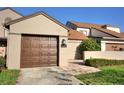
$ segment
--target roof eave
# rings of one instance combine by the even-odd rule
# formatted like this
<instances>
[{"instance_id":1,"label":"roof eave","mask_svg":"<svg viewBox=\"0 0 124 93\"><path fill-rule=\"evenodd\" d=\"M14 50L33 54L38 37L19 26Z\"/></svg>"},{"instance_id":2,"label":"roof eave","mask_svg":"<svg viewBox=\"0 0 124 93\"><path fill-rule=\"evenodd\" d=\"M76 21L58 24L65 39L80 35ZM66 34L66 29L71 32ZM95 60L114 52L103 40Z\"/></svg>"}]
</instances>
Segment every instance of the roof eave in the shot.
<instances>
[{"instance_id":1,"label":"roof eave","mask_svg":"<svg viewBox=\"0 0 124 93\"><path fill-rule=\"evenodd\" d=\"M5 24L6 25L11 25L24 20L34 17L40 15L42 15L46 17L59 25L68 30L70 30L70 29L60 22L51 16L47 14L44 12L39 12L32 14L28 16L21 17L21 18L13 20Z\"/></svg>"}]
</instances>

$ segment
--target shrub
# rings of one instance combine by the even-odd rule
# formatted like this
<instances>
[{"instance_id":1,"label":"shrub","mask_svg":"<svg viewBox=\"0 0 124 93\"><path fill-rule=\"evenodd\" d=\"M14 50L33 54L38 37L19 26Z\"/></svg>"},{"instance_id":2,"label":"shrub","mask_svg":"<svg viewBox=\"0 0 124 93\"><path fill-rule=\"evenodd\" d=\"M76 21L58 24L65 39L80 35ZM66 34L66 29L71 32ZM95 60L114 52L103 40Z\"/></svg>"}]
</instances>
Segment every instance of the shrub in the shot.
<instances>
[{"instance_id":1,"label":"shrub","mask_svg":"<svg viewBox=\"0 0 124 93\"><path fill-rule=\"evenodd\" d=\"M0 58L0 67L5 67L5 63L6 64L5 58L1 57Z\"/></svg>"},{"instance_id":2,"label":"shrub","mask_svg":"<svg viewBox=\"0 0 124 93\"><path fill-rule=\"evenodd\" d=\"M108 66L117 65L124 65L124 60L116 60L102 59L94 59L90 58L90 59L85 60L85 65L96 67Z\"/></svg>"},{"instance_id":3,"label":"shrub","mask_svg":"<svg viewBox=\"0 0 124 93\"><path fill-rule=\"evenodd\" d=\"M100 46L94 39L90 38L85 40L80 44L79 49L82 54L82 51L100 51L101 50Z\"/></svg>"}]
</instances>

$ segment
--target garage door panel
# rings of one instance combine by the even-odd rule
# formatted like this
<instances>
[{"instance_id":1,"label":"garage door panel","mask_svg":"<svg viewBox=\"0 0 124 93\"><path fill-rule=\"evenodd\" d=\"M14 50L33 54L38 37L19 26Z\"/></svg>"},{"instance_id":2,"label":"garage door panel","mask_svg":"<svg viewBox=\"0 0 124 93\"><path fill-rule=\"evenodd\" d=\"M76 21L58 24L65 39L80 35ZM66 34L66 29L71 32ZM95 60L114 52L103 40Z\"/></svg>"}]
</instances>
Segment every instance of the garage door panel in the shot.
<instances>
[{"instance_id":1,"label":"garage door panel","mask_svg":"<svg viewBox=\"0 0 124 93\"><path fill-rule=\"evenodd\" d=\"M40 57L32 57L32 58L31 57L24 57L22 58L22 61L32 61L35 62L35 61L39 61ZM35 61L34 60L35 60Z\"/></svg>"},{"instance_id":2,"label":"garage door panel","mask_svg":"<svg viewBox=\"0 0 124 93\"><path fill-rule=\"evenodd\" d=\"M53 53L52 55L52 53L50 54L48 55L54 57L55 56L56 58L56 54Z\"/></svg>"},{"instance_id":3,"label":"garage door panel","mask_svg":"<svg viewBox=\"0 0 124 93\"><path fill-rule=\"evenodd\" d=\"M57 52L56 48L50 48L49 50L50 54L52 52Z\"/></svg>"},{"instance_id":4,"label":"garage door panel","mask_svg":"<svg viewBox=\"0 0 124 93\"><path fill-rule=\"evenodd\" d=\"M55 61L49 61L48 64L55 64Z\"/></svg>"},{"instance_id":5,"label":"garage door panel","mask_svg":"<svg viewBox=\"0 0 124 93\"><path fill-rule=\"evenodd\" d=\"M55 64L56 60L51 60L47 63L51 64Z\"/></svg>"},{"instance_id":6,"label":"garage door panel","mask_svg":"<svg viewBox=\"0 0 124 93\"><path fill-rule=\"evenodd\" d=\"M37 36L39 37L35 36L22 36L21 57L21 66L22 68L29 67L33 67L48 66L57 65L57 46L58 48L57 42L57 38L55 37L43 37Z\"/></svg>"},{"instance_id":7,"label":"garage door panel","mask_svg":"<svg viewBox=\"0 0 124 93\"><path fill-rule=\"evenodd\" d=\"M52 48L53 48L53 49L57 47L56 45L52 45L48 47Z\"/></svg>"},{"instance_id":8,"label":"garage door panel","mask_svg":"<svg viewBox=\"0 0 124 93\"><path fill-rule=\"evenodd\" d=\"M39 53L34 53L28 52L26 53L27 52L24 53L22 58L27 58L38 57L39 55Z\"/></svg>"}]
</instances>

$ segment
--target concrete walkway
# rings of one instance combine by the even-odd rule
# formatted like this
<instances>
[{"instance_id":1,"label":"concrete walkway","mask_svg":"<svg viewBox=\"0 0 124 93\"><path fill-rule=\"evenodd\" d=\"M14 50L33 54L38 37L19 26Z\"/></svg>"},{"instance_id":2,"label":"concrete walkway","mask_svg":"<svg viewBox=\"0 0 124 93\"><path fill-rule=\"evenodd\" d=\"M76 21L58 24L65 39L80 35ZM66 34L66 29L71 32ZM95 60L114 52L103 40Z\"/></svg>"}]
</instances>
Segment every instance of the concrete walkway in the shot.
<instances>
[{"instance_id":1,"label":"concrete walkway","mask_svg":"<svg viewBox=\"0 0 124 93\"><path fill-rule=\"evenodd\" d=\"M80 63L80 59L79 61L75 62L74 61L69 63L68 66L62 68L65 70L69 73L73 75L84 74L88 73L92 73L100 71L101 70L97 68L84 65L85 64L81 61Z\"/></svg>"},{"instance_id":2,"label":"concrete walkway","mask_svg":"<svg viewBox=\"0 0 124 93\"><path fill-rule=\"evenodd\" d=\"M20 75L20 76L17 82L17 85L78 85L83 84L82 82L77 79L72 75L70 74L66 71L59 67L40 67L38 68L30 68L22 69Z\"/></svg>"}]
</instances>

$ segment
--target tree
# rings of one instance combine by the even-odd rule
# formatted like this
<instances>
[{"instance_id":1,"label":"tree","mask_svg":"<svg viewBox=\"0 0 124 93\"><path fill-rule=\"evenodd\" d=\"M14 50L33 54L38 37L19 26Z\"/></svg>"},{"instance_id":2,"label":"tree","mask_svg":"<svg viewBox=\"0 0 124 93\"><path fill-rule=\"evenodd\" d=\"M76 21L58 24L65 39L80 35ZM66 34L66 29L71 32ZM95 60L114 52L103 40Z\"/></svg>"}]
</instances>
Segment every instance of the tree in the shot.
<instances>
[{"instance_id":1,"label":"tree","mask_svg":"<svg viewBox=\"0 0 124 93\"><path fill-rule=\"evenodd\" d=\"M101 49L101 47L94 39L90 38L85 40L80 44L79 49L82 54L82 51L100 51Z\"/></svg>"}]
</instances>

